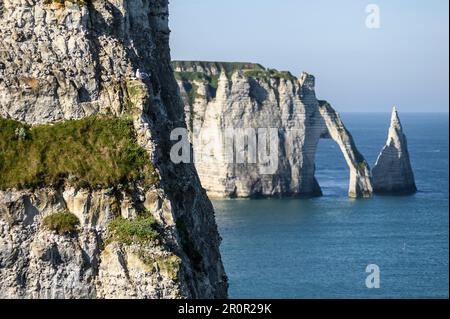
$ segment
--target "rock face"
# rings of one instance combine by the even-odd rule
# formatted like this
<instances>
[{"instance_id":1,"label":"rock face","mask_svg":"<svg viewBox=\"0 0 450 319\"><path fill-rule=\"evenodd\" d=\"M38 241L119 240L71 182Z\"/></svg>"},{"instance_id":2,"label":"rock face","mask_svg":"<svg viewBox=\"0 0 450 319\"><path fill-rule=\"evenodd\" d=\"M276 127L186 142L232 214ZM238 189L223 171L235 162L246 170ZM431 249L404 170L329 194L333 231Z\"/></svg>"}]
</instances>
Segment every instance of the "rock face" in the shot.
<instances>
[{"instance_id":1,"label":"rock face","mask_svg":"<svg viewBox=\"0 0 450 319\"><path fill-rule=\"evenodd\" d=\"M198 149L196 165L202 184L210 196L219 197L294 196L320 196L322 192L315 178L315 154L320 138L332 138L338 143L350 168L349 197L371 197L372 189L368 164L357 150L353 140L335 111L327 103L318 101L315 92L315 77L304 72L299 79L289 73L266 69L261 65L250 63L231 63L175 61L173 65L180 89L185 102L186 119L191 132L194 148ZM229 161L226 145L226 129L242 129L275 128L279 139L275 146L278 160L274 172L267 174L261 174L259 163L251 162L240 163ZM215 153L210 152L211 144L215 145Z\"/></svg>"},{"instance_id":2,"label":"rock face","mask_svg":"<svg viewBox=\"0 0 450 319\"><path fill-rule=\"evenodd\" d=\"M362 197L366 198L372 196L373 191L369 167L363 156L357 149L352 136L345 127L338 113L325 101L320 101L319 104L320 112L326 124L328 131L328 137L333 139L338 144L350 170L349 191L349 196L355 198Z\"/></svg>"},{"instance_id":3,"label":"rock face","mask_svg":"<svg viewBox=\"0 0 450 319\"><path fill-rule=\"evenodd\" d=\"M116 242L108 243L103 248L107 226L114 216L115 194L107 191L92 191L67 188L63 190L43 189L34 192L26 191L0 191L0 210L1 214L0 231L0 282L1 286L0 297L7 298L180 298L189 294L189 287L181 278L183 271L180 258L166 247L178 245L171 227L174 223L170 203L161 191L156 189L145 194L134 193L133 195L145 198L144 204L161 223L166 226L164 237L165 245L122 245ZM61 236L41 226L43 218L66 209L77 216L81 224L77 236ZM136 213L135 201L131 195L125 194L119 206L122 216L129 217ZM147 254L151 260L143 259Z\"/></svg>"},{"instance_id":4,"label":"rock face","mask_svg":"<svg viewBox=\"0 0 450 319\"><path fill-rule=\"evenodd\" d=\"M403 131L402 126L395 106L392 112L388 138L386 144L380 154L372 171L374 191L381 194L410 194L417 191L413 171L411 166L406 137Z\"/></svg>"},{"instance_id":5,"label":"rock face","mask_svg":"<svg viewBox=\"0 0 450 319\"><path fill-rule=\"evenodd\" d=\"M185 126L183 106L170 63L167 0L64 1L28 0L2 0L0 14L0 117L13 119L32 124L78 119L93 114L103 114L132 117L139 144L147 151L159 175L160 182L151 189L143 190L137 185L119 185L103 190L75 189L68 183L56 187L48 185L36 190L6 189L0 191L0 298L225 298L227 294L227 281L219 253L219 237L212 206L201 186L194 166L190 164L174 165L170 159L170 132L172 128ZM148 245L108 241L107 228L117 211L123 218L132 219L144 208L159 221L161 236L158 243ZM80 228L77 236L62 236L43 228L42 221L45 217L61 210L68 210L80 219ZM151 76L142 80L131 79L138 68Z\"/></svg>"}]
</instances>

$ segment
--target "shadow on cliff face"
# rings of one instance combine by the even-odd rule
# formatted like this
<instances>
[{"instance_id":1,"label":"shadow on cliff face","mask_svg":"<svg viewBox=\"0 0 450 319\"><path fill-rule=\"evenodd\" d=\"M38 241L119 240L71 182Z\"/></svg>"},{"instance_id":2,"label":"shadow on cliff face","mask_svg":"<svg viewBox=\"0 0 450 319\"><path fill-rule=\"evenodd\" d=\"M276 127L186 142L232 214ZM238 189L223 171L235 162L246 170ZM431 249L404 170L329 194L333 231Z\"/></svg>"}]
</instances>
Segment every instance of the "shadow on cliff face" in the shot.
<instances>
[{"instance_id":1,"label":"shadow on cliff face","mask_svg":"<svg viewBox=\"0 0 450 319\"><path fill-rule=\"evenodd\" d=\"M163 12L157 12L157 8L163 8L168 5L166 0L151 1L146 0L142 2L149 7L148 14L143 10L132 10L128 8L125 16L114 4L107 1L103 2L109 17L105 18L105 13L99 12L90 0L88 7L90 17L89 38L93 45L93 55L97 63L97 81L102 84L102 70L100 52L102 45L99 39L105 37L113 39L123 45L126 62L131 65L134 73L138 68L150 75L150 79L144 81L150 94L147 104L145 116L149 118L149 127L156 149L154 163L161 175L161 185L171 202L180 240L180 245L192 265L193 272L185 274L193 280L186 280L193 297L223 298L227 296L227 281L218 248L220 241L214 217L214 209L201 185L194 164L173 164L170 158L171 147L170 132L177 127L186 127L183 103L179 94L179 90L173 74L168 41L168 31L159 29ZM136 5L128 1L127 6ZM122 74L129 77L134 74Z\"/></svg>"},{"instance_id":2,"label":"shadow on cliff face","mask_svg":"<svg viewBox=\"0 0 450 319\"><path fill-rule=\"evenodd\" d=\"M261 106L267 98L268 97L268 93L264 87L262 87L260 83L254 79L249 77L248 82L249 80L250 90L250 97L254 99L258 104L258 106Z\"/></svg>"},{"instance_id":3,"label":"shadow on cliff face","mask_svg":"<svg viewBox=\"0 0 450 319\"><path fill-rule=\"evenodd\" d=\"M106 1L104 3L105 8L112 18L109 21L105 20L104 14L96 9L91 0L88 4L88 9L90 17L89 31L88 35L90 40L93 44L93 54L96 62L97 70L96 74L100 85L101 81L102 70L99 52L102 45L98 39L105 36L114 39L122 44L125 51L125 58L127 62L131 64L133 68L133 72L138 69L145 70L152 73L151 54L152 48L148 39L146 39L145 34L151 34L151 30L146 30L142 27L133 24L133 19L129 19L128 23L130 27L130 32L127 32L127 23L125 15L115 6L111 3ZM156 77L154 82L157 82Z\"/></svg>"},{"instance_id":4,"label":"shadow on cliff face","mask_svg":"<svg viewBox=\"0 0 450 319\"><path fill-rule=\"evenodd\" d=\"M153 91L160 94L162 100L169 119L173 122L175 127L185 127L184 106L179 95L179 91L173 73L170 56L169 43L169 31L159 29L161 14L151 8L158 5L146 0L144 6L146 2L150 9L147 15L135 16L130 14L131 9L126 16L112 3L104 0L104 6L110 15L110 19L106 20L103 13L98 11L95 4L90 1L88 7L90 18L89 30L90 34L89 38L93 44L93 54L97 63L97 77L100 84L102 71L99 53L101 46L99 37L106 36L114 39L123 45L125 52L125 58L132 67L134 72L138 69L150 74L151 80L146 83ZM160 6L167 0L161 0Z\"/></svg>"}]
</instances>

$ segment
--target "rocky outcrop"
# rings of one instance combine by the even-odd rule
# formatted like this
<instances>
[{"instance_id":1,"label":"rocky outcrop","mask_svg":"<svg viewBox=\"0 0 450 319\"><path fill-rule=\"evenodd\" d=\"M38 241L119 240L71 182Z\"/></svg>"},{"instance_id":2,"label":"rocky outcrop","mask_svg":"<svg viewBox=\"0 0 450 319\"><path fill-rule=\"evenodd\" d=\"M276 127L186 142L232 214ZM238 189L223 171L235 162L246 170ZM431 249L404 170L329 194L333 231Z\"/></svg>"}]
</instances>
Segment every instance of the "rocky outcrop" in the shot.
<instances>
[{"instance_id":1,"label":"rocky outcrop","mask_svg":"<svg viewBox=\"0 0 450 319\"><path fill-rule=\"evenodd\" d=\"M417 191L413 171L411 166L406 137L403 131L402 126L396 109L394 106L392 113L388 137L386 144L380 154L372 171L374 191L381 194L410 194Z\"/></svg>"},{"instance_id":2,"label":"rocky outcrop","mask_svg":"<svg viewBox=\"0 0 450 319\"><path fill-rule=\"evenodd\" d=\"M349 168L350 173L349 182L349 188L348 192L350 197L358 198L359 197L371 197L373 192L369 166L362 155L357 149L355 143L351 134L345 127L338 113L325 101L320 101L320 112L324 120L327 127L327 133L324 137L332 138L339 146Z\"/></svg>"},{"instance_id":3,"label":"rocky outcrop","mask_svg":"<svg viewBox=\"0 0 450 319\"><path fill-rule=\"evenodd\" d=\"M227 281L219 253L219 237L212 206L200 184L195 168L192 164L174 165L170 159L170 132L172 128L185 126L184 111L170 63L167 0L65 1L31 0L3 0L0 23L0 117L18 120L29 124L50 123L99 114L132 117L138 142L148 153L158 173L160 182L150 189L142 189L137 185L114 185L108 190L74 189L67 180L63 185L45 185L37 190L7 189L0 191L0 298L223 298L227 296ZM142 210L148 211L159 221L160 239L154 244L131 243L109 240L107 229L114 215L131 220ZM44 228L42 222L45 217L64 208L80 219L80 228L77 236L63 236ZM138 68L150 76L144 79L133 79Z\"/></svg>"},{"instance_id":4,"label":"rocky outcrop","mask_svg":"<svg viewBox=\"0 0 450 319\"><path fill-rule=\"evenodd\" d=\"M320 138L331 137L338 143L350 168L349 197L368 197L372 192L369 169L363 157L357 150L353 140L334 110L327 104L318 102L315 92L315 77L304 72L299 79L288 72L266 69L260 65L251 63L195 62L172 62L180 90L185 102L186 120L192 134L192 139L196 153L196 167L203 186L211 197L295 196L318 196L322 194L320 187L315 178L315 155ZM275 170L267 174L261 173L261 163L248 161L241 163L231 160L226 145L226 131L231 128L241 130L264 128L275 128L277 137L275 148L277 160Z\"/></svg>"},{"instance_id":5,"label":"rocky outcrop","mask_svg":"<svg viewBox=\"0 0 450 319\"><path fill-rule=\"evenodd\" d=\"M184 271L180 259L171 247L177 247L177 242L173 230L174 222L170 201L161 190L154 189L142 194L138 189L129 194L109 190L97 191L69 188L56 190L51 188L34 191L0 191L0 286L0 298L179 298L190 295L189 288L183 279ZM139 205L146 207L164 227L162 239L163 243L144 245L134 244L128 245L105 241L108 225L115 217L116 209L123 218L133 218L139 210ZM80 220L80 228L75 236L62 236L42 226L43 218L67 209ZM150 256L146 260L141 256Z\"/></svg>"}]
</instances>

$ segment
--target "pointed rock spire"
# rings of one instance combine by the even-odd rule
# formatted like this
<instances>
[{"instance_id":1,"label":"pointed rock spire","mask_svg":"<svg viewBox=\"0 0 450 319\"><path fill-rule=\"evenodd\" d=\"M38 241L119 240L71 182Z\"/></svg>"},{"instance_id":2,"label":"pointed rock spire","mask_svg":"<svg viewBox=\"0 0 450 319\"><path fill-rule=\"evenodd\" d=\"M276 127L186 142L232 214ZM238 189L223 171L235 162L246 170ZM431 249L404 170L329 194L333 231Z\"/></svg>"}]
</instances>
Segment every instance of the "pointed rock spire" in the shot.
<instances>
[{"instance_id":1,"label":"pointed rock spire","mask_svg":"<svg viewBox=\"0 0 450 319\"><path fill-rule=\"evenodd\" d=\"M407 140L400 121L396 107L394 107L392 113L388 137L386 144L380 154L372 171L373 185L375 193L390 194L410 194L417 191L414 176L411 165L407 144Z\"/></svg>"},{"instance_id":2,"label":"pointed rock spire","mask_svg":"<svg viewBox=\"0 0 450 319\"><path fill-rule=\"evenodd\" d=\"M393 143L398 147L396 148L401 148L401 144L406 143L406 138L403 132L402 126L400 121L396 107L394 106L392 111L391 120L388 137L387 143L385 144L389 145Z\"/></svg>"},{"instance_id":3,"label":"pointed rock spire","mask_svg":"<svg viewBox=\"0 0 450 319\"><path fill-rule=\"evenodd\" d=\"M301 86L309 90L314 90L315 88L315 78L313 75L309 74L306 72L302 72L301 76L300 74L299 82Z\"/></svg>"},{"instance_id":4,"label":"pointed rock spire","mask_svg":"<svg viewBox=\"0 0 450 319\"><path fill-rule=\"evenodd\" d=\"M392 111L391 118L391 126L389 127L393 127L401 129L401 125L400 120L398 116L397 108L394 106Z\"/></svg>"}]
</instances>

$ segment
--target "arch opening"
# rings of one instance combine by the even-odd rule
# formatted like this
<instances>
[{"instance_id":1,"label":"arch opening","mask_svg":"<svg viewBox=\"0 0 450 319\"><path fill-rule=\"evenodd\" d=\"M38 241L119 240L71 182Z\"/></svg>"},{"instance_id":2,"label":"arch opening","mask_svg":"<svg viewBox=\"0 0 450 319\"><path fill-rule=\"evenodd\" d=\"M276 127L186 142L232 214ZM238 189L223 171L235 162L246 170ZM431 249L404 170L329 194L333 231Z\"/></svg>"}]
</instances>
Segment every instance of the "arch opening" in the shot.
<instances>
[{"instance_id":1,"label":"arch opening","mask_svg":"<svg viewBox=\"0 0 450 319\"><path fill-rule=\"evenodd\" d=\"M345 127L338 113L332 108L330 104L325 101L319 101L319 110L325 125L326 130L322 133L321 138L331 138L337 145L347 164L349 170L348 189L348 196L354 198L364 198L371 197L373 193L373 190L369 166L363 156L358 150L351 134Z\"/></svg>"},{"instance_id":2,"label":"arch opening","mask_svg":"<svg viewBox=\"0 0 450 319\"><path fill-rule=\"evenodd\" d=\"M347 196L349 185L349 169L347 164L338 145L330 138L321 138L319 141L316 153L315 161L316 165L315 170L315 177L321 188L323 196L342 197Z\"/></svg>"}]
</instances>

